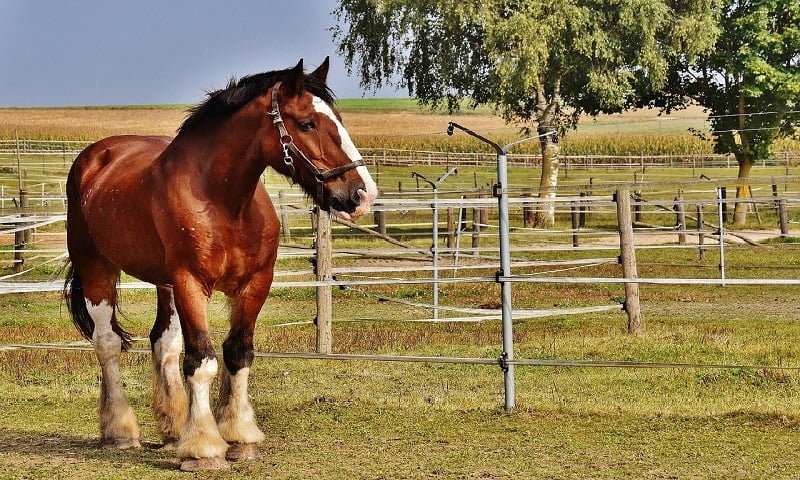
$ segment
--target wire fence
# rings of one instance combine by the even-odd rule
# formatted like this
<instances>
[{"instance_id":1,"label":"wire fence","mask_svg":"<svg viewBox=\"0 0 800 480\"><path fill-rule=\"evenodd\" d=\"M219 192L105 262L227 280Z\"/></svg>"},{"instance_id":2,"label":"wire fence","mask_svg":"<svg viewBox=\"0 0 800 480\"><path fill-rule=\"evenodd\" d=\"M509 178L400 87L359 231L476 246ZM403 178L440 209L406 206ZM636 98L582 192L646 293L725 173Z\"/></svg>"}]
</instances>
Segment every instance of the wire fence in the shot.
<instances>
[{"instance_id":1,"label":"wire fence","mask_svg":"<svg viewBox=\"0 0 800 480\"><path fill-rule=\"evenodd\" d=\"M315 269L278 269L273 288L340 288L356 290L376 300L412 307L393 321L424 323L497 322L505 305L486 307L405 300L384 290L414 284L434 291L449 285L486 284L641 285L800 285L794 270L776 255L773 263L760 268L756 278L730 261L731 251L770 243L770 248L793 249L800 232L791 229L800 218L800 177L790 175L737 180L732 178L622 182L617 179L560 186L556 199L539 198L533 188L507 188L510 271L498 275L499 234L503 230L493 190L478 188L444 188L435 198L431 191L388 192L376 203L374 217L358 226L347 222L333 223L331 280L319 280ZM26 199L10 186L0 193L0 272L0 294L59 291L64 283L50 277L65 257L63 178L53 177L53 183L27 184ZM440 362L508 366L560 366L618 368L798 368L794 366L629 362L597 360L473 358L329 354L325 353L259 352L258 357ZM284 225L278 261L299 257L314 259L321 238L313 223L316 214L300 192L282 192L272 197ZM623 270L620 257L626 242L621 230L620 197L631 201L623 210L631 217L633 237L628 246L635 252L678 250L696 251L697 266L712 269L703 276L688 268L679 269L681 276L653 276L646 261L635 275ZM542 309L507 306L517 321L548 316L623 311L630 313L631 299L627 292L619 291L624 301L610 305L582 305L569 308ZM536 229L531 219L552 202L555 225ZM0 349L33 348L89 349L89 345L3 345ZM736 208L747 212L749 229L731 228ZM153 288L140 282L124 282L120 288ZM432 208L444 213L433 229ZM312 323L308 321L284 323L284 328ZM366 318L361 321L387 321L383 318ZM376 267L374 259L386 262Z\"/></svg>"},{"instance_id":2,"label":"wire fence","mask_svg":"<svg viewBox=\"0 0 800 480\"><path fill-rule=\"evenodd\" d=\"M738 165L735 157L730 154L696 153L683 154L633 154L623 155L577 154L559 155L565 171L601 168L620 170L679 167L710 168L730 168ZM20 157L20 166L32 171L68 166L91 141L65 141L22 139L18 140L0 140L0 162L9 164ZM437 166L495 166L495 155L490 152L449 152L391 148L375 148L370 147L360 149L365 160L373 166L412 166L416 165ZM787 166L794 167L800 165L800 151L778 151L773 156L758 161L757 166ZM509 165L540 166L541 154L509 153L508 157Z\"/></svg>"}]
</instances>

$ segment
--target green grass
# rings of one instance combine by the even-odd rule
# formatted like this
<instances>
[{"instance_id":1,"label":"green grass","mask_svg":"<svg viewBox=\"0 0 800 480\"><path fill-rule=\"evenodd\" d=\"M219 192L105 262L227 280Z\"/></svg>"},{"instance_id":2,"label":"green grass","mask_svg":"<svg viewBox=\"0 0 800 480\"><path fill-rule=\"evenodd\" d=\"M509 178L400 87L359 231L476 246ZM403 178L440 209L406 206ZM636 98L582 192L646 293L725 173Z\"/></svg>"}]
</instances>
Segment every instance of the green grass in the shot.
<instances>
[{"instance_id":1,"label":"green grass","mask_svg":"<svg viewBox=\"0 0 800 480\"><path fill-rule=\"evenodd\" d=\"M336 106L342 113L349 112L365 111L369 112L380 111L392 112L403 111L410 111L422 113L428 111L424 107L420 107L416 100L409 98L344 98L336 100Z\"/></svg>"},{"instance_id":2,"label":"green grass","mask_svg":"<svg viewBox=\"0 0 800 480\"><path fill-rule=\"evenodd\" d=\"M258 359L254 367L250 395L260 425L267 434L262 460L233 465L233 471L212 478L720 478L795 478L800 471L800 373L771 369L652 369L517 368L517 410L509 415L502 413L502 373L494 366L303 361ZM800 328L794 287L715 287L641 286L645 331L638 339L627 335L623 313L564 316L514 322L516 357L781 365L800 364ZM150 409L150 361L145 354L123 355L123 380L142 427L145 448L136 452L105 451L97 447L96 414L99 369L91 352L19 351L0 352L0 477L119 478L178 478L178 463L171 453L156 449L158 438ZM355 291L334 291L334 348L335 352L496 357L500 354L500 323L469 324L413 324L389 321L428 315L419 309L378 302ZM78 340L57 293L0 296L0 342L62 342ZM259 351L312 351L314 343L313 326L270 327L278 323L309 320L313 317L313 289L277 289L259 318L255 344ZM514 284L515 308L543 308L609 304L621 297L621 286ZM790 244L775 243L762 247L730 247L727 262L735 276L794 278L800 251ZM639 270L649 276L716 276L716 258L713 251L700 263L694 250L641 250ZM152 291L123 291L125 326L139 337L147 334L155 310ZM498 297L496 284L443 286L441 299L451 305L478 306ZM372 292L421 301L431 300L428 287L382 286ZM211 331L225 330L225 299L215 296L209 309ZM619 277L618 266L610 265L586 273ZM291 259L281 268L299 268L303 260ZM218 346L224 335L216 332L211 338ZM550 258L556 254L542 252L536 258ZM366 317L381 321L352 322ZM338 266L352 261L336 259Z\"/></svg>"},{"instance_id":3,"label":"green grass","mask_svg":"<svg viewBox=\"0 0 800 480\"><path fill-rule=\"evenodd\" d=\"M517 368L517 410L509 415L502 412L502 374L496 366L269 360L259 359L254 366L250 393L257 419L267 435L260 460L232 466L233 472L207 476L214 478L664 478L798 478L800 469L800 373L775 369L651 369ZM800 328L796 287L729 287L669 285L641 287L644 333L636 339L627 335L622 312L515 321L515 352L518 358L619 360L778 365L800 365ZM97 446L98 365L91 352L0 351L0 478L184 478L172 453L157 450L158 437L150 410L151 364L146 355L123 355L123 380L142 427L145 448L135 452L106 451ZM355 290L334 292L334 350L341 353L364 353L498 357L501 350L500 322L473 324L409 324L397 320L428 317L426 310L380 302ZM0 343L69 342L79 339L57 294L0 295ZM309 324L275 328L280 323L310 321L314 315L314 290L275 288L257 323L256 346L259 351L313 351L315 330ZM624 294L620 285L514 284L514 308L557 308L618 303ZM800 255L796 244L772 241L761 247L730 247L726 252L729 276L745 278L796 278ZM642 277L717 277L718 252L710 248L701 262L696 250L639 250L638 257ZM137 336L147 336L154 314L153 291L123 291L124 325ZM441 287L442 303L475 308L498 301L498 286L487 283ZM632 170L562 170L561 185L586 185L591 177L599 194L604 183L633 181ZM446 190L486 186L495 180L490 167L464 167L446 182ZM735 169L648 169L645 180L735 176ZM369 293L425 302L432 300L429 286L367 287ZM406 167L381 167L378 179L382 189L392 192L401 181L406 192L417 188ZM397 227L389 230L396 237L425 249L430 243L428 227ZM537 169L512 167L510 185L517 189L538 184ZM226 303L216 295L209 308L211 331L226 330ZM335 246L384 248L384 244L339 232ZM389 223L429 222L430 211L389 213ZM540 251L524 255L532 259L591 258L597 252L559 253ZM609 212L596 212L589 215L589 228L614 229L615 219ZM600 265L578 273L619 278L617 265ZM308 269L307 258L281 259L278 270ZM772 228L777 217L767 208L760 227L751 214L749 228ZM644 221L668 225L675 217L647 210ZM39 172L31 168L30 183L65 173L58 169ZM677 193L669 189L651 190L646 197L668 201ZM755 168L753 176L784 175L782 168ZM413 167L431 179L444 172L442 167ZM270 191L288 187L287 182L269 173ZM542 235L536 239L544 244L568 241L566 236ZM569 215L561 212L556 221L560 229L570 228ZM296 217L295 234L302 237L307 219ZM50 277L52 266L31 274L32 280ZM512 209L512 226L521 227L521 210ZM356 260L336 257L335 266L358 265ZM529 245L531 237L515 236L515 245ZM15 189L16 179L8 177L2 184ZM215 333L212 340L218 347L225 334ZM496 245L496 240L486 236L484 245ZM477 273L493 276L494 268Z\"/></svg>"},{"instance_id":4,"label":"green grass","mask_svg":"<svg viewBox=\"0 0 800 480\"><path fill-rule=\"evenodd\" d=\"M441 107L437 109L433 110L426 106L420 105L416 99L410 98L345 98L336 100L336 106L342 113L353 112L384 112L388 113L409 112L436 115L449 115L445 107ZM492 115L492 108L484 106L476 108L470 108L468 102L464 101L458 115Z\"/></svg>"}]
</instances>

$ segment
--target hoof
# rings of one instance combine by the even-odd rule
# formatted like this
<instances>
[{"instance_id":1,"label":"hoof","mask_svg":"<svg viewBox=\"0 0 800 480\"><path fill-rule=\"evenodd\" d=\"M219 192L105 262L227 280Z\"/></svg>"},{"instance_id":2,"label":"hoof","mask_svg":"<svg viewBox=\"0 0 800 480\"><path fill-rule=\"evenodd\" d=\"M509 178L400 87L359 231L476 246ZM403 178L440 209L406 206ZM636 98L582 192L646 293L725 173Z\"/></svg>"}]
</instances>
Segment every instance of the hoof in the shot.
<instances>
[{"instance_id":1,"label":"hoof","mask_svg":"<svg viewBox=\"0 0 800 480\"><path fill-rule=\"evenodd\" d=\"M169 451L173 451L177 449L178 440L176 439L164 439L162 446L159 448L162 450Z\"/></svg>"},{"instance_id":2,"label":"hoof","mask_svg":"<svg viewBox=\"0 0 800 480\"><path fill-rule=\"evenodd\" d=\"M218 457L212 458L191 458L183 460L180 467L181 471L189 472L206 471L226 470L230 468L229 464L224 458Z\"/></svg>"},{"instance_id":3,"label":"hoof","mask_svg":"<svg viewBox=\"0 0 800 480\"><path fill-rule=\"evenodd\" d=\"M116 449L120 450L135 449L141 448L141 445L138 439L106 439L101 442L102 448L109 449Z\"/></svg>"},{"instance_id":4,"label":"hoof","mask_svg":"<svg viewBox=\"0 0 800 480\"><path fill-rule=\"evenodd\" d=\"M229 448L226 455L226 459L232 462L236 462L260 458L260 454L257 446L252 443L245 444L233 443Z\"/></svg>"}]
</instances>

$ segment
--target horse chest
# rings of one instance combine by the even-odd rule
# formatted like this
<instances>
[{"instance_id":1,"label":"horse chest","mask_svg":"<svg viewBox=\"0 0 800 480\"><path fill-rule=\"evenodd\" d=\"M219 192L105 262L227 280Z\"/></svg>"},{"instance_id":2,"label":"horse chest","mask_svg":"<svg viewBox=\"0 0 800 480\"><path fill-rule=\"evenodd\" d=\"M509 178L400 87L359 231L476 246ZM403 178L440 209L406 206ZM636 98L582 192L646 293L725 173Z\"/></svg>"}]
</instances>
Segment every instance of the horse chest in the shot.
<instances>
[{"instance_id":1,"label":"horse chest","mask_svg":"<svg viewBox=\"0 0 800 480\"><path fill-rule=\"evenodd\" d=\"M277 239L270 236L268 231L250 228L240 224L229 224L224 227L213 229L184 229L186 241L192 246L191 250L193 258L189 261L194 264L196 271L209 283L216 285L236 285L269 266L270 253L276 246Z\"/></svg>"}]
</instances>

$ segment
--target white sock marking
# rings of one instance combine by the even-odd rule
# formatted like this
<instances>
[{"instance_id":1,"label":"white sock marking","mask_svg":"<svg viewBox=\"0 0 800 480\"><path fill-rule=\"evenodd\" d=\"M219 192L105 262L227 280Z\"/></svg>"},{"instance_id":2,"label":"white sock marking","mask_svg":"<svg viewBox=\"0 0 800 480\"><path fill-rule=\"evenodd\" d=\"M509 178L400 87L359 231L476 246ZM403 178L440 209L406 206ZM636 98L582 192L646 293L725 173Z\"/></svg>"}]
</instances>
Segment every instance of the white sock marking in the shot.
<instances>
[{"instance_id":1,"label":"white sock marking","mask_svg":"<svg viewBox=\"0 0 800 480\"><path fill-rule=\"evenodd\" d=\"M211 415L210 400L210 392L211 384L218 370L218 364L216 358L205 358L193 374L187 378L187 380L192 390L191 404L190 408L192 417L196 417L206 415Z\"/></svg>"},{"instance_id":2,"label":"white sock marking","mask_svg":"<svg viewBox=\"0 0 800 480\"><path fill-rule=\"evenodd\" d=\"M163 332L161 336L156 342L154 346L154 353L157 362L162 363L169 357L179 355L182 347L182 335L179 318L177 312L174 302L174 296L170 301L170 306L172 313L170 319L168 328Z\"/></svg>"}]
</instances>

